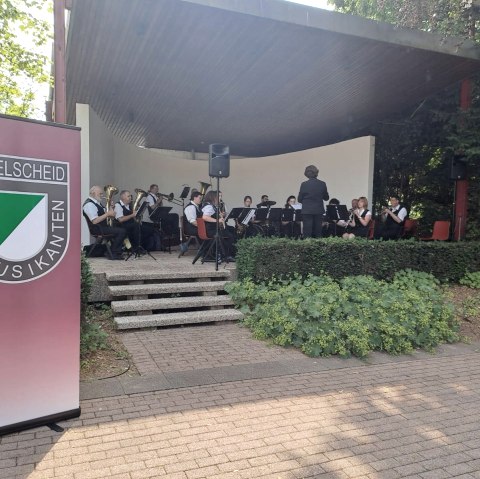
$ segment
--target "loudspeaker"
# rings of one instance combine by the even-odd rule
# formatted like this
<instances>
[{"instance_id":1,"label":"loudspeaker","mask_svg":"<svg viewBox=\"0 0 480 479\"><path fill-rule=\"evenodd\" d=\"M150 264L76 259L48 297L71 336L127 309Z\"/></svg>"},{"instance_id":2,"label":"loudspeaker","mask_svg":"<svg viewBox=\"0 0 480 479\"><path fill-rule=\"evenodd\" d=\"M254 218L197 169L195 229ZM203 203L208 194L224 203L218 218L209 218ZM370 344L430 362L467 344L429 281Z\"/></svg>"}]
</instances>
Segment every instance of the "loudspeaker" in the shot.
<instances>
[{"instance_id":1,"label":"loudspeaker","mask_svg":"<svg viewBox=\"0 0 480 479\"><path fill-rule=\"evenodd\" d=\"M219 144L209 144L209 177L228 177L230 173L230 157L229 148L227 145Z\"/></svg>"},{"instance_id":2,"label":"loudspeaker","mask_svg":"<svg viewBox=\"0 0 480 479\"><path fill-rule=\"evenodd\" d=\"M464 157L456 157L451 160L450 179L455 180L461 180L466 179L467 175L467 159Z\"/></svg>"}]
</instances>

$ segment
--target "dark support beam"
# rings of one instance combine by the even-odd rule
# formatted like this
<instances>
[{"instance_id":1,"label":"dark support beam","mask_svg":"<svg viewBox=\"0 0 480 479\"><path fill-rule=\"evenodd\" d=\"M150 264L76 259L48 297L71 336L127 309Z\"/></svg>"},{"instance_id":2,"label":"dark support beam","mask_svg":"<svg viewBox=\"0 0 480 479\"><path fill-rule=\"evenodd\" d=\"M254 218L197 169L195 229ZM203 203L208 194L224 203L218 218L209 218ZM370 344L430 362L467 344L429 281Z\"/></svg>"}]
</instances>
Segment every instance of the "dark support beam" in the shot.
<instances>
[{"instance_id":1,"label":"dark support beam","mask_svg":"<svg viewBox=\"0 0 480 479\"><path fill-rule=\"evenodd\" d=\"M66 83L65 50L65 0L54 0L54 106L53 117L55 122L60 123L66 123Z\"/></svg>"},{"instance_id":2,"label":"dark support beam","mask_svg":"<svg viewBox=\"0 0 480 479\"><path fill-rule=\"evenodd\" d=\"M455 215L454 240L459 241L465 239L467 215L468 197L468 179L462 179L460 180L456 180L455 193ZM466 111L471 107L472 87L472 83L471 79L466 79L461 82L460 101L460 105L461 109Z\"/></svg>"}]
</instances>

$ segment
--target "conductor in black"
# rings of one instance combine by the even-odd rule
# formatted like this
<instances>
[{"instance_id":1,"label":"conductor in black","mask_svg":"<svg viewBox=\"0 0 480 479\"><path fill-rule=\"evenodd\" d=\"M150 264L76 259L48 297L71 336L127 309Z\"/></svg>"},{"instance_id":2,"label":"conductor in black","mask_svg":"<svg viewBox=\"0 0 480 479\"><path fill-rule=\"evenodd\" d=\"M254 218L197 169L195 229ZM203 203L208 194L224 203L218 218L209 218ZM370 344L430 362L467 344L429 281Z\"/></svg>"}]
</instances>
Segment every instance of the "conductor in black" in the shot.
<instances>
[{"instance_id":1,"label":"conductor in black","mask_svg":"<svg viewBox=\"0 0 480 479\"><path fill-rule=\"evenodd\" d=\"M327 186L325 182L317 178L319 171L313 164L306 167L304 174L309 180L302 182L298 196L298 202L302 204L303 232L304 239L309 237L318 238L322 237L322 222L325 211L323 202L329 200L329 195L327 190Z\"/></svg>"}]
</instances>

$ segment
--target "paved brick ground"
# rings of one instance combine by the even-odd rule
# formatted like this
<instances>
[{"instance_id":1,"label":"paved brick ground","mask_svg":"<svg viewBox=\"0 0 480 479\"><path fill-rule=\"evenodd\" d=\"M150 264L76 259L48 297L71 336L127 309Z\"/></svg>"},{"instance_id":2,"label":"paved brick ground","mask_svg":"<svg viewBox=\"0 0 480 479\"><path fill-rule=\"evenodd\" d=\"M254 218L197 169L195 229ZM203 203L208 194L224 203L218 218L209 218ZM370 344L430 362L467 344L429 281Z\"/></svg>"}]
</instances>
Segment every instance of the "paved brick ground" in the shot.
<instances>
[{"instance_id":1,"label":"paved brick ground","mask_svg":"<svg viewBox=\"0 0 480 479\"><path fill-rule=\"evenodd\" d=\"M98 478L131 479L157 477L190 479L199 478L219 479L260 477L292 479L305 477L383 479L406 478L437 479L453 477L465 479L480 478L480 353L473 352L449 357L438 357L279 377L235 382L84 401L82 419L63 423L67 428L64 433L54 433L45 427L0 438L0 478L58 478L91 479Z\"/></svg>"},{"instance_id":2,"label":"paved brick ground","mask_svg":"<svg viewBox=\"0 0 480 479\"><path fill-rule=\"evenodd\" d=\"M299 350L290 350L275 346L268 346L265 342L253 340L250 331L235 324L216 324L218 325L182 328L162 329L151 331L139 331L122 333L121 338L131 355L140 374L145 374L159 371L164 372L193 370L243 364L250 364L280 360L296 360L306 358Z\"/></svg>"}]
</instances>

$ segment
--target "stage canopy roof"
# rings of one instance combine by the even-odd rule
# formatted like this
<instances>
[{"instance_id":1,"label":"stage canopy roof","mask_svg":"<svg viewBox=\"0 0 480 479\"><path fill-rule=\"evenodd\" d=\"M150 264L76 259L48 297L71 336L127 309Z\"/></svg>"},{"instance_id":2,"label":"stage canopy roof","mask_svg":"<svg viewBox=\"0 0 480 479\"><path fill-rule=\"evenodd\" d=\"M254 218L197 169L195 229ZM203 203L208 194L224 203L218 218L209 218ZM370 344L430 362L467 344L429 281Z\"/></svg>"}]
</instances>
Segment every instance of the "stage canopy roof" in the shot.
<instances>
[{"instance_id":1,"label":"stage canopy roof","mask_svg":"<svg viewBox=\"0 0 480 479\"><path fill-rule=\"evenodd\" d=\"M357 17L276 0L73 0L67 42L67 114L69 123L75 121L75 103L88 103L114 134L128 142L144 147L205 152L211 142L229 144L232 155L249 156L267 156L316 147L367 134L375 122L402 112L413 111L424 98L480 70L480 50L470 42L452 39L446 40L436 35L402 29Z\"/></svg>"}]
</instances>

